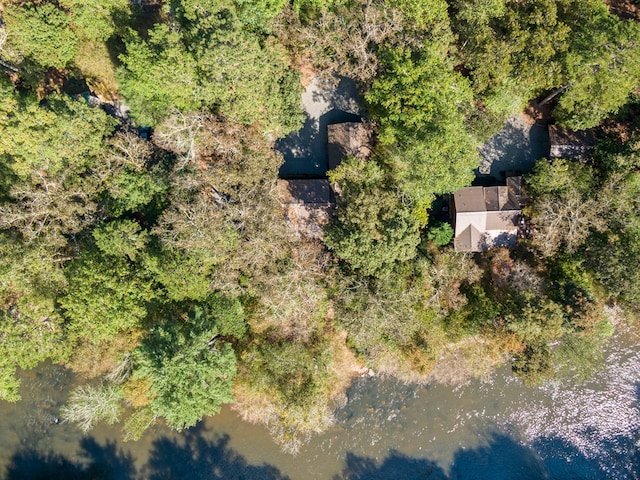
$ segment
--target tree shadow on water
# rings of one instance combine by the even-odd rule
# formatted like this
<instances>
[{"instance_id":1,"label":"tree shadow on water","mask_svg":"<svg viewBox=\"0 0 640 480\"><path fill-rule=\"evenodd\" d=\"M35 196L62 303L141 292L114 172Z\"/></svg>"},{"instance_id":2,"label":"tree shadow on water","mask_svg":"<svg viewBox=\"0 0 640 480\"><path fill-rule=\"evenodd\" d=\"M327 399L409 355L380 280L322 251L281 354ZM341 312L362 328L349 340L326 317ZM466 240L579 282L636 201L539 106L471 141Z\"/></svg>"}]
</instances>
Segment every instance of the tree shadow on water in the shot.
<instances>
[{"instance_id":1,"label":"tree shadow on water","mask_svg":"<svg viewBox=\"0 0 640 480\"><path fill-rule=\"evenodd\" d=\"M450 469L450 479L470 479L513 480L533 480L549 478L542 459L530 448L521 444L507 435L494 433L489 436L487 443L472 449L460 449L455 453L453 462Z\"/></svg>"},{"instance_id":2,"label":"tree shadow on water","mask_svg":"<svg viewBox=\"0 0 640 480\"><path fill-rule=\"evenodd\" d=\"M349 453L342 474L335 476L333 480L389 480L393 479L414 480L536 480L543 479L554 480L591 480L612 478L623 479L636 479L625 472L614 473L604 471L598 461L584 457L576 448L556 438L547 438L543 440L547 446L555 449L550 451L551 456L540 457L536 449L531 448L504 434L494 433L489 435L485 443L475 448L458 450L455 454L451 465L446 469L426 458L412 458L394 450L380 463L374 459Z\"/></svg>"},{"instance_id":3,"label":"tree shadow on water","mask_svg":"<svg viewBox=\"0 0 640 480\"><path fill-rule=\"evenodd\" d=\"M69 459L63 455L50 451L46 452L30 448L25 448L18 451L12 456L6 471L6 480L133 480L137 478L134 459L130 454L118 449L115 442L108 442L104 445L100 445L92 438L87 437L81 440L81 448L78 454L79 460Z\"/></svg>"},{"instance_id":4,"label":"tree shadow on water","mask_svg":"<svg viewBox=\"0 0 640 480\"><path fill-rule=\"evenodd\" d=\"M230 438L227 434L212 440L204 438L197 430L187 432L178 439L162 438L154 441L148 462L143 471L145 480L235 480L284 480L288 479L275 467L265 463L257 465L249 464L245 458L229 447Z\"/></svg>"},{"instance_id":5,"label":"tree shadow on water","mask_svg":"<svg viewBox=\"0 0 640 480\"><path fill-rule=\"evenodd\" d=\"M212 439L203 438L202 429L194 428L176 438L162 437L152 443L148 461L138 472L134 457L129 453L118 448L116 442L108 442L104 445L89 437L82 439L78 453L71 458L52 451L43 451L33 448L25 448L18 451L12 456L4 476L0 477L9 480L188 480L289 480L276 467L264 463L256 465L249 464L247 460L229 447L230 437L226 435Z\"/></svg>"},{"instance_id":6,"label":"tree shadow on water","mask_svg":"<svg viewBox=\"0 0 640 480\"><path fill-rule=\"evenodd\" d=\"M357 456L351 452L347 453L346 464L341 475L336 475L333 480L382 480L405 479L438 480L448 480L446 474L436 463L426 459L412 458L392 449L388 455L380 465L375 460L370 458Z\"/></svg>"}]
</instances>

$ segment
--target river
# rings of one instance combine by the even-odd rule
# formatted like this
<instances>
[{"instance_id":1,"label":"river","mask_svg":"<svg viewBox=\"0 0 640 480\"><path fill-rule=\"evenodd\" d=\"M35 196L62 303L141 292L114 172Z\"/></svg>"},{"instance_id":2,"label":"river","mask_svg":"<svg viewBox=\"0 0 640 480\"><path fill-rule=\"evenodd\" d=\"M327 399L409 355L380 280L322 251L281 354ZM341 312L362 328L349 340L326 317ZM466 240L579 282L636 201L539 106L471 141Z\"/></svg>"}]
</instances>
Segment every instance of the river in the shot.
<instances>
[{"instance_id":1,"label":"river","mask_svg":"<svg viewBox=\"0 0 640 480\"><path fill-rule=\"evenodd\" d=\"M60 408L74 382L73 375L59 366L45 365L23 374L22 401L16 404L0 403L0 465L5 468L4 478L13 479L273 479L469 479L640 479L638 385L640 366L640 345L638 335L628 331L619 333L608 343L605 366L587 382L559 381L528 389L504 367L487 382L476 381L460 387L433 385L425 387L406 386L390 379L359 378L350 389L348 404L337 412L338 422L328 432L311 440L296 457L281 453L263 427L245 423L228 408L186 432L176 433L157 426L138 442L121 442L119 427L100 424L86 437L75 426L55 422Z\"/></svg>"},{"instance_id":2,"label":"river","mask_svg":"<svg viewBox=\"0 0 640 480\"><path fill-rule=\"evenodd\" d=\"M630 330L623 330L609 342L604 367L585 384L570 380L549 382L538 388L526 388L504 366L487 381L475 381L460 387L437 385L417 387L382 378L363 378L356 380L348 393L348 403L337 412L338 421L329 431L312 439L295 457L281 452L263 427L243 422L229 407L186 432L177 433L155 426L140 441L124 443L120 439L120 427L100 424L87 436L74 426L58 422L60 409L75 381L71 373L59 366L44 365L22 374L22 401L15 404L0 401L0 476L9 479L119 480L280 479L304 480L375 479L485 480L590 479L640 480L640 381L640 338ZM329 115L350 111L349 95L316 95L313 84L308 88L306 109L312 137L318 135ZM507 165L489 157L482 173L499 175L506 168L525 170L522 159L533 161L544 154L532 149L526 158L516 157ZM292 147L304 142L293 136L284 147L292 151L292 170L305 157ZM493 153L514 150L497 136L491 142ZM518 148L531 144L544 145L532 134L524 134ZM308 172L291 170L298 176ZM322 168L320 154L317 167Z\"/></svg>"}]
</instances>

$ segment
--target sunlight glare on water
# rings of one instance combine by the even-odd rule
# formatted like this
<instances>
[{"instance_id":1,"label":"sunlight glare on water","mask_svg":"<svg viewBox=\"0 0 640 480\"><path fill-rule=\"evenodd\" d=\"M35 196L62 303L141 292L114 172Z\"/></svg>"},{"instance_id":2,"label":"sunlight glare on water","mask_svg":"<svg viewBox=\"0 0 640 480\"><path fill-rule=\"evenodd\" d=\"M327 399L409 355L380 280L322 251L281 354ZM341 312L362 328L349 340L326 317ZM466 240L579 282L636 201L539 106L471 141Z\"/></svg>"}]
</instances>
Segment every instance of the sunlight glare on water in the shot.
<instances>
[{"instance_id":1,"label":"sunlight glare on water","mask_svg":"<svg viewBox=\"0 0 640 480\"><path fill-rule=\"evenodd\" d=\"M640 430L640 412L638 408L638 373L640 369L640 343L636 337L621 334L609 345L605 368L584 384L565 380L550 382L540 387L527 388L504 367L487 382L474 381L459 387L436 385L421 387L405 385L391 379L357 378L349 392L348 404L336 412L337 422L328 432L311 440L296 457L282 453L263 427L246 423L227 407L189 432L175 433L158 426L137 442L122 443L118 426L98 425L87 438L75 426L55 423L73 378L63 368L45 365L24 375L22 391L24 400L16 404L0 403L0 462L11 466L14 453L25 449L58 452L71 461L81 461L84 444L96 451L110 444L131 457L137 475L112 475L113 480L217 478L212 472L224 472L224 478L263 478L267 471L271 478L310 479L363 479L387 478L451 480L456 479L476 479L480 480L595 479L637 480L640 463L636 444Z\"/></svg>"}]
</instances>

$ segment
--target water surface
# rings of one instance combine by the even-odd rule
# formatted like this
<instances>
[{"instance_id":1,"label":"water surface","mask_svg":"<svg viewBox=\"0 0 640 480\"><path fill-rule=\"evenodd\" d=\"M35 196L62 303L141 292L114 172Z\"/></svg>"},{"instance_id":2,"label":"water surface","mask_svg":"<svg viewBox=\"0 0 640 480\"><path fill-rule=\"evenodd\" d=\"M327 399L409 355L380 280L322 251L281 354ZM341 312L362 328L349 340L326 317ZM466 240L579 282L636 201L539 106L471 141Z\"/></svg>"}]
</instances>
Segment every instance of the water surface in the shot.
<instances>
[{"instance_id":1,"label":"water surface","mask_svg":"<svg viewBox=\"0 0 640 480\"><path fill-rule=\"evenodd\" d=\"M157 426L138 442L120 442L119 426L100 425L87 437L71 425L55 423L74 377L62 368L46 365L24 375L22 393L24 400L16 404L0 403L0 465L6 469L6 478L213 479L342 479L511 479L640 479L638 385L640 366L640 348L637 336L628 332L615 338L609 346L606 367L584 385L572 381L552 382L538 388L526 388L504 368L497 372L489 382L474 382L458 388L436 385L425 387L408 386L389 379L358 379L350 390L348 405L337 412L337 425L305 446L297 457L282 453L262 427L245 423L228 408L188 431L179 434Z\"/></svg>"}]
</instances>

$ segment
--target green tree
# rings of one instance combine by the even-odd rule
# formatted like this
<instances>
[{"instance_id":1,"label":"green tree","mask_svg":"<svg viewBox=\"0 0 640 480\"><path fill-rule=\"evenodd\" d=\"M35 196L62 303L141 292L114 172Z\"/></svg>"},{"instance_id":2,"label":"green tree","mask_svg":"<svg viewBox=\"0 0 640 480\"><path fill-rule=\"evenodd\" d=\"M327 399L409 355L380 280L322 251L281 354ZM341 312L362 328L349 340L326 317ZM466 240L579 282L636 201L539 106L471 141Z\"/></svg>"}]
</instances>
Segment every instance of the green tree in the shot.
<instances>
[{"instance_id":1,"label":"green tree","mask_svg":"<svg viewBox=\"0 0 640 480\"><path fill-rule=\"evenodd\" d=\"M113 131L116 121L100 109L89 107L86 103L72 100L64 95L52 94L41 105L34 95L21 96L15 92L6 92L7 97L1 104L0 128L4 131L0 141L0 155L18 178L29 178L36 170L52 177L72 168L76 173L91 166L96 158L104 149L104 141Z\"/></svg>"},{"instance_id":2,"label":"green tree","mask_svg":"<svg viewBox=\"0 0 640 480\"><path fill-rule=\"evenodd\" d=\"M70 15L72 19L71 27L82 42L98 41L105 42L115 33L120 25L116 24L119 14L128 14L130 4L125 0L61 0L59 3Z\"/></svg>"},{"instance_id":3,"label":"green tree","mask_svg":"<svg viewBox=\"0 0 640 480\"><path fill-rule=\"evenodd\" d=\"M423 382L435 364L444 334L440 326L442 318L439 306L434 300L438 295L435 287L437 280L429 273L433 266L422 256L405 265L399 265L387 277L364 280L356 278L339 278L339 294L333 297L337 320L347 333L347 342L363 362L372 369L385 372L410 382ZM452 290L451 285L443 286L443 292ZM439 272L446 270L440 264ZM457 268L456 275L464 269Z\"/></svg>"},{"instance_id":4,"label":"green tree","mask_svg":"<svg viewBox=\"0 0 640 480\"><path fill-rule=\"evenodd\" d=\"M440 133L440 128L448 123L460 122L464 110L471 103L472 95L467 81L460 75L454 71L450 61L446 56L449 45L446 41L428 43L420 53L406 48L386 49L382 57L383 71L373 83L371 90L365 97L373 113L380 121L380 141L385 144L391 144L417 138L424 135Z\"/></svg>"},{"instance_id":5,"label":"green tree","mask_svg":"<svg viewBox=\"0 0 640 480\"><path fill-rule=\"evenodd\" d=\"M226 312L192 309L188 319L168 322L155 328L149 337L143 340L136 353L139 364L138 375L146 376L150 380L153 397L151 407L155 414L163 417L171 428L178 430L193 426L205 415L210 415L218 412L222 404L233 401L232 392L233 379L236 373L236 359L232 346L220 336L222 332L217 325L217 319L209 314L231 315L233 322L241 322L242 310L230 304L231 310Z\"/></svg>"},{"instance_id":6,"label":"green tree","mask_svg":"<svg viewBox=\"0 0 640 480\"><path fill-rule=\"evenodd\" d=\"M547 344L562 337L564 332L563 328L564 316L562 307L558 304L549 300L543 301L530 295L525 297L523 304L519 306L510 313L506 315L507 329L517 334L526 344L532 344L543 341Z\"/></svg>"},{"instance_id":7,"label":"green tree","mask_svg":"<svg viewBox=\"0 0 640 480\"><path fill-rule=\"evenodd\" d=\"M68 13L49 2L21 2L22 4L10 4L5 7L3 13L3 20L6 25L7 33L7 42L3 50L10 52L9 60L18 62L24 58L45 70L50 67L62 69L70 64L78 50L78 39L71 27L71 17Z\"/></svg>"},{"instance_id":8,"label":"green tree","mask_svg":"<svg viewBox=\"0 0 640 480\"><path fill-rule=\"evenodd\" d=\"M54 314L50 315L31 316L21 310L18 305L14 304L0 310L0 330L2 334L0 341L0 352L2 356L0 362L0 399L14 402L20 399L19 391L20 381L15 375L17 369L28 369L47 359L57 362L62 361L67 358L69 353L68 345L65 341L64 331L60 317Z\"/></svg>"},{"instance_id":9,"label":"green tree","mask_svg":"<svg viewBox=\"0 0 640 480\"><path fill-rule=\"evenodd\" d=\"M562 55L567 51L570 28L562 21L559 3L552 0L536 0L523 4L508 0L498 0L489 2L476 1L466 2L456 2L456 13L453 23L465 64L470 69L474 91L487 98L502 94L505 88L516 98L520 99L520 108L533 96L562 82Z\"/></svg>"},{"instance_id":10,"label":"green tree","mask_svg":"<svg viewBox=\"0 0 640 480\"><path fill-rule=\"evenodd\" d=\"M553 162L539 161L531 175L527 177L527 188L533 199L532 204L525 209L525 213L530 217L538 229L534 242L543 256L549 257L555 254L561 247L568 252L575 252L585 241L592 230L601 230L606 226L602 214L604 205L594 194L597 187L594 183L594 171L590 168L580 164L563 160L557 160Z\"/></svg>"},{"instance_id":11,"label":"green tree","mask_svg":"<svg viewBox=\"0 0 640 480\"><path fill-rule=\"evenodd\" d=\"M636 22L621 20L609 12L609 7L600 0L537 0L524 3L510 0L497 0L492 2L472 1L456 2L453 25L458 37L459 51L465 66L469 70L474 90L483 109L475 115L476 130L489 126L495 131L507 116L515 114L524 107L527 101L542 94L548 94L544 101L559 97L558 107L554 113L560 122L573 129L591 128L624 105L631 90L637 86L640 66L638 44L639 29Z\"/></svg>"},{"instance_id":12,"label":"green tree","mask_svg":"<svg viewBox=\"0 0 640 480\"><path fill-rule=\"evenodd\" d=\"M247 28L258 33L269 31L269 23L272 18L280 13L287 4L287 0L234 0L236 7L237 13L240 20Z\"/></svg>"},{"instance_id":13,"label":"green tree","mask_svg":"<svg viewBox=\"0 0 640 480\"><path fill-rule=\"evenodd\" d=\"M241 395L239 408L251 419L258 419L264 423L276 441L288 452L295 453L309 438L312 433L320 433L334 422L332 397L336 387L340 380L335 369L339 368L335 363L336 352L335 347L319 334L314 334L307 342L299 343L276 337L278 332L270 331L265 338L251 344L242 354L242 366L243 372L238 389Z\"/></svg>"},{"instance_id":14,"label":"green tree","mask_svg":"<svg viewBox=\"0 0 640 480\"><path fill-rule=\"evenodd\" d=\"M59 303L66 317L70 320L69 329L75 336L97 343L134 327L139 327L147 315L147 304L156 297L153 280L146 269L140 264L133 261L143 255L147 244L147 234L134 222L125 220L106 224L94 230L95 247L85 249L78 258L69 263L64 270L68 279L68 287L63 295L59 299Z\"/></svg>"},{"instance_id":15,"label":"green tree","mask_svg":"<svg viewBox=\"0 0 640 480\"><path fill-rule=\"evenodd\" d=\"M473 179L473 170L480 162L475 144L461 126L448 125L438 134L430 134L424 137L409 141L403 145L390 147L381 154L384 161L392 167L400 189L413 201L413 211L420 220L422 226L428 222L428 211L436 195L450 193L458 189L469 185Z\"/></svg>"},{"instance_id":16,"label":"green tree","mask_svg":"<svg viewBox=\"0 0 640 480\"><path fill-rule=\"evenodd\" d=\"M602 2L583 2L591 8L573 4L569 15L575 15L571 49L566 59L567 81L568 88L561 96L554 114L563 125L576 130L595 127L604 119L621 108L628 100L630 93L638 87L640 76L640 27L636 21L630 20L622 21L610 13L608 7Z\"/></svg>"},{"instance_id":17,"label":"green tree","mask_svg":"<svg viewBox=\"0 0 640 480\"><path fill-rule=\"evenodd\" d=\"M151 144L133 133L118 133L108 141L108 146L93 170L94 174L99 180L99 192L101 207L114 217L120 216L127 212L139 212L152 203L168 190L166 171L154 156L154 150Z\"/></svg>"},{"instance_id":18,"label":"green tree","mask_svg":"<svg viewBox=\"0 0 640 480\"><path fill-rule=\"evenodd\" d=\"M441 222L428 229L427 235L427 239L431 241L435 245L440 247L445 246L449 244L453 238L454 233L452 228L450 224L446 222Z\"/></svg>"},{"instance_id":19,"label":"green tree","mask_svg":"<svg viewBox=\"0 0 640 480\"><path fill-rule=\"evenodd\" d=\"M101 110L56 94L50 95L41 106L33 95L19 95L9 84L0 93L4 97L0 103L0 128L3 133L0 137L0 159L5 166L4 182L7 195L0 204L1 215L0 228L18 231L26 241L42 238L59 247L66 243L65 235L77 233L91 223L96 209L95 198L98 182L93 173L97 159L104 150L104 141L112 132L115 122Z\"/></svg>"},{"instance_id":20,"label":"green tree","mask_svg":"<svg viewBox=\"0 0 640 480\"><path fill-rule=\"evenodd\" d=\"M383 58L384 72L376 78L366 98L372 112L380 124L380 142L391 146L380 151L383 161L391 166L393 175L402 191L414 201L416 211L422 220L426 220L426 210L433 200L435 194L447 193L468 184L472 178L472 172L479 162L475 143L466 131L464 124L464 114L471 105L472 93L466 80L454 70L446 54L449 45L445 41L429 43L420 53L400 48L387 51Z\"/></svg>"},{"instance_id":21,"label":"green tree","mask_svg":"<svg viewBox=\"0 0 640 480\"><path fill-rule=\"evenodd\" d=\"M553 374L552 352L548 345L542 342L535 342L526 345L524 351L516 356L512 364L512 369L521 379L526 386L533 386L539 384Z\"/></svg>"},{"instance_id":22,"label":"green tree","mask_svg":"<svg viewBox=\"0 0 640 480\"><path fill-rule=\"evenodd\" d=\"M259 124L270 133L278 137L298 128L303 122L300 102L301 86L298 75L289 67L284 49L271 38L263 38L253 32L245 30L229 5L188 1L184 0L173 5L171 12L182 28L176 32L163 23L150 30L148 41L131 32L126 42L128 52L120 57L123 64L119 72L122 93L131 106L134 119L141 124L157 125L173 108L184 113L205 108L242 124Z\"/></svg>"},{"instance_id":23,"label":"green tree","mask_svg":"<svg viewBox=\"0 0 640 480\"><path fill-rule=\"evenodd\" d=\"M122 65L118 71L118 78L121 93L131 108L131 116L140 125L156 125L173 107L185 112L199 109L202 105L202 93L197 81L195 60L187 53L179 33L172 30L165 24L159 24L150 31L148 40L143 40L131 30L125 40L127 53L120 56Z\"/></svg>"},{"instance_id":24,"label":"green tree","mask_svg":"<svg viewBox=\"0 0 640 480\"><path fill-rule=\"evenodd\" d=\"M412 259L416 254L416 247L420 240L417 220L408 207L403 204L397 193L387 188L388 180L379 166L373 161L364 161L351 158L344 160L341 165L330 173L330 180L338 185L340 193L337 200L336 218L325 228L325 243L338 257L346 261L351 267L365 275L382 275L390 270L395 263Z\"/></svg>"}]
</instances>

